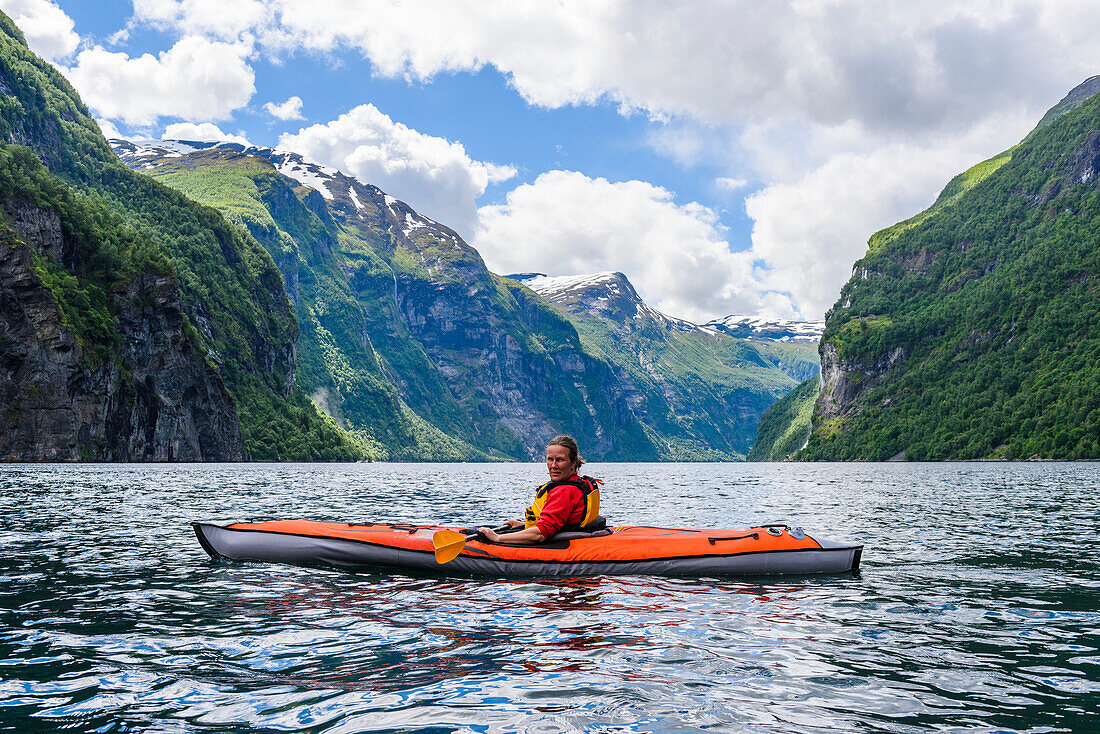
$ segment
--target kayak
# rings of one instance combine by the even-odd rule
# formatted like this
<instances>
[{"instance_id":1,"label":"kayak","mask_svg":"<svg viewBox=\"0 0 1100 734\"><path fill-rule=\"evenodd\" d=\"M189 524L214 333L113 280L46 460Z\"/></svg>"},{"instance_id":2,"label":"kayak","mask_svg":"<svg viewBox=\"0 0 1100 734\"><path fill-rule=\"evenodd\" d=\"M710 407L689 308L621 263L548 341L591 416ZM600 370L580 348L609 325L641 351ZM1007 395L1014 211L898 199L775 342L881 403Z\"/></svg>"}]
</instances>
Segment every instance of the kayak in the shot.
<instances>
[{"instance_id":1,"label":"kayak","mask_svg":"<svg viewBox=\"0 0 1100 734\"><path fill-rule=\"evenodd\" d=\"M456 537L459 528L395 523L327 523L301 519L223 524L192 522L200 544L212 558L308 565L328 565L349 568L400 570L502 577L564 577L600 575L716 576L795 575L850 572L858 570L863 546L812 538L799 528L776 524L738 530L614 527L594 533L560 533L540 544L523 546L494 543L471 537L452 558L440 564L432 537Z\"/></svg>"}]
</instances>

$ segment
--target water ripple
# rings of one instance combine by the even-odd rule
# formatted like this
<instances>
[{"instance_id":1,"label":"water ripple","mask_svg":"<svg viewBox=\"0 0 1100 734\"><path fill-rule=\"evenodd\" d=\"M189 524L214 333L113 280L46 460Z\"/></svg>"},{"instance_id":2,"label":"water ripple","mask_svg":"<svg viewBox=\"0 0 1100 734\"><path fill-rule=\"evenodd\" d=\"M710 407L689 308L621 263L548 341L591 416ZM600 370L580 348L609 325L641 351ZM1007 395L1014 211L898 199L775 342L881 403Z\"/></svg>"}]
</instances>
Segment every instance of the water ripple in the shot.
<instances>
[{"instance_id":1,"label":"water ripple","mask_svg":"<svg viewBox=\"0 0 1100 734\"><path fill-rule=\"evenodd\" d=\"M1100 698L1100 539L1100 519L1079 511L1093 502L1100 466L1046 465L609 465L591 468L608 479L605 503L614 520L672 526L740 527L783 518L838 540L858 540L868 545L861 574L835 578L752 581L626 577L532 581L457 580L209 561L194 540L186 521L272 515L321 519L477 523L516 513L541 470L529 465L421 465L3 466L0 489L0 730L19 732L326 732L764 732L1087 731ZM452 496L454 487L478 486L478 496Z\"/></svg>"}]
</instances>

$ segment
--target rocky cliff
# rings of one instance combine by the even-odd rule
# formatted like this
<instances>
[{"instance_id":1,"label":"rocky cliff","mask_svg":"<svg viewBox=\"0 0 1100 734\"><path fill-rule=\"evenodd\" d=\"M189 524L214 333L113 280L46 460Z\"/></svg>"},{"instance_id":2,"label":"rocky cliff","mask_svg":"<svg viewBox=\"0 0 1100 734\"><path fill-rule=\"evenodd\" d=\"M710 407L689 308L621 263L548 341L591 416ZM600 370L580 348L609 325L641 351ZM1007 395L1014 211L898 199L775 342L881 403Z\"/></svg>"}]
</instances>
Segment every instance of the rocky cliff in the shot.
<instances>
[{"instance_id":1,"label":"rocky cliff","mask_svg":"<svg viewBox=\"0 0 1100 734\"><path fill-rule=\"evenodd\" d=\"M105 426L73 440L78 455L100 458L241 458L241 438L253 458L355 458L363 450L322 414L294 387L296 327L279 272L267 252L250 236L229 224L216 212L129 170L117 159L73 89L54 68L31 53L12 21L0 12L0 153L5 157L0 194L7 210L10 247L24 252L10 260L12 285L25 289L20 297L10 293L9 326L25 337L15 353L30 372L12 367L4 390L35 410L48 411L68 399L77 411L91 415L98 400L107 400ZM27 257L60 311L24 310L24 295L41 306L45 303L25 290L34 280L25 269ZM37 431L34 419L17 417L16 404L0 406L20 432ZM35 342L35 317L60 325L44 342ZM73 250L57 252L57 227L47 226L51 210L60 220L61 243ZM56 387L50 402L34 403L35 390ZM37 445L34 435L8 439L25 448ZM71 354L65 355L68 337L76 340ZM51 430L62 431L64 422L58 417ZM34 354L35 343L51 353Z\"/></svg>"},{"instance_id":2,"label":"rocky cliff","mask_svg":"<svg viewBox=\"0 0 1100 734\"><path fill-rule=\"evenodd\" d=\"M75 315L54 276L76 280L70 273L80 270L81 249L70 234L81 226L66 217L64 198L56 208L26 201L36 192L26 187L18 191L7 185L0 200L0 335L0 459L23 461L113 460L118 461L168 461L241 460L247 458L234 403L217 373L207 365L193 340L185 333L179 292L173 277L147 269L113 283L105 298L109 305L108 344L97 344L74 326ZM33 159L4 157L5 166L35 166ZM87 289L72 281L69 295L87 300ZM40 180L48 175L40 170L30 172Z\"/></svg>"}]
</instances>

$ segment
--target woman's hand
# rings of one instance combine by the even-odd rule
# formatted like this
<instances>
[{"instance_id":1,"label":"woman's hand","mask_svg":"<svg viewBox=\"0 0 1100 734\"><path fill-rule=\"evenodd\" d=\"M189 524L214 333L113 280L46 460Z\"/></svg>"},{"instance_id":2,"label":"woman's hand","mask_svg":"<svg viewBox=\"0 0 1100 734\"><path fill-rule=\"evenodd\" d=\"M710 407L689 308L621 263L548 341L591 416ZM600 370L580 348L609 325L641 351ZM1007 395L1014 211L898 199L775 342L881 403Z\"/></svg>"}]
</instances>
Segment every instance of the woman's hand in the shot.
<instances>
[{"instance_id":1,"label":"woman's hand","mask_svg":"<svg viewBox=\"0 0 1100 734\"><path fill-rule=\"evenodd\" d=\"M490 542L506 544L513 544L522 545L538 543L545 540L545 536L535 527L529 528L515 533L499 534L492 529L486 526L479 529L479 533L485 536Z\"/></svg>"},{"instance_id":2,"label":"woman's hand","mask_svg":"<svg viewBox=\"0 0 1100 734\"><path fill-rule=\"evenodd\" d=\"M487 526L483 526L478 529L479 534L483 536L492 542L500 542L501 536L491 528Z\"/></svg>"},{"instance_id":3,"label":"woman's hand","mask_svg":"<svg viewBox=\"0 0 1100 734\"><path fill-rule=\"evenodd\" d=\"M523 527L526 523L522 520L515 519L509 520L504 523L510 528Z\"/></svg>"}]
</instances>

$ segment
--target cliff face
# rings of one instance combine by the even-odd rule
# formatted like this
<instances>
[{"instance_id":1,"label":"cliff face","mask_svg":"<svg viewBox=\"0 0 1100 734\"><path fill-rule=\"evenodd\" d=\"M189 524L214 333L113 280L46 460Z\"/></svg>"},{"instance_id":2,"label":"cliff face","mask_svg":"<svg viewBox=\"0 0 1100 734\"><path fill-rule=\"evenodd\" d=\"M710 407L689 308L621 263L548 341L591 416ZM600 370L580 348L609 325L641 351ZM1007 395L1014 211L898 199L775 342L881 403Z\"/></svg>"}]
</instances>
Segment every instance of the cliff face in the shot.
<instances>
[{"instance_id":1,"label":"cliff face","mask_svg":"<svg viewBox=\"0 0 1100 734\"><path fill-rule=\"evenodd\" d=\"M169 457L184 454L215 458L206 449L219 444L227 448L223 458L242 457L241 434L252 458L281 459L357 458L363 449L314 407L294 384L297 328L278 270L260 244L210 209L131 171L117 159L72 87L54 68L30 52L17 28L0 12L0 153L6 165L0 169L0 200L35 204L58 213L68 252L47 254L57 243L47 228L31 231L40 214L9 204L9 216L21 222L26 239L33 242L30 259L64 316L63 323L83 350L78 361L117 364L122 373L111 421L120 436L105 435L103 448L86 449L93 456ZM209 419L187 418L177 395L215 396L219 388L201 386L205 369L212 369L232 397L223 407L210 406ZM123 435L145 435L155 446L113 444ZM202 357L191 365L178 353L189 349ZM194 440L177 437L190 433L208 438ZM213 438L222 429L237 434ZM27 165L30 154L38 168Z\"/></svg>"},{"instance_id":2,"label":"cliff face","mask_svg":"<svg viewBox=\"0 0 1100 734\"><path fill-rule=\"evenodd\" d=\"M828 317L821 345L822 387L815 408L811 438L799 459L953 459L1100 458L1100 372L1100 333L1095 328L1100 312L1100 116L1099 79L1094 77L1070 93L1020 144L954 178L930 209L871 237L868 254L858 262Z\"/></svg>"},{"instance_id":3,"label":"cliff face","mask_svg":"<svg viewBox=\"0 0 1100 734\"><path fill-rule=\"evenodd\" d=\"M821 371L821 386L816 414L818 420L824 422L840 419L854 408L859 396L867 390L880 385L887 375L892 365L906 356L906 348L901 346L896 347L887 355L868 362L841 358L836 345L829 341L820 345Z\"/></svg>"},{"instance_id":4,"label":"cliff face","mask_svg":"<svg viewBox=\"0 0 1100 734\"><path fill-rule=\"evenodd\" d=\"M147 271L114 287L111 296L116 314L117 351L108 360L91 355L67 325L63 309L40 275L42 261L52 261L71 269L74 249L67 245L60 215L55 211L19 205L8 199L3 209L10 226L0 240L0 388L0 459L23 461L109 460L126 461L165 461L242 460L247 458L233 402L217 374L208 367L184 333L179 292L172 278Z\"/></svg>"}]
</instances>

